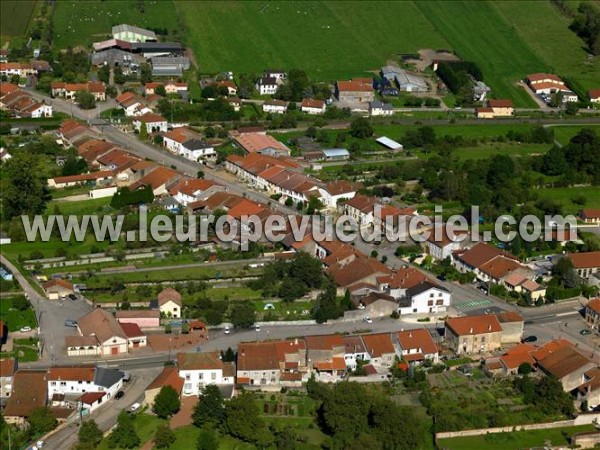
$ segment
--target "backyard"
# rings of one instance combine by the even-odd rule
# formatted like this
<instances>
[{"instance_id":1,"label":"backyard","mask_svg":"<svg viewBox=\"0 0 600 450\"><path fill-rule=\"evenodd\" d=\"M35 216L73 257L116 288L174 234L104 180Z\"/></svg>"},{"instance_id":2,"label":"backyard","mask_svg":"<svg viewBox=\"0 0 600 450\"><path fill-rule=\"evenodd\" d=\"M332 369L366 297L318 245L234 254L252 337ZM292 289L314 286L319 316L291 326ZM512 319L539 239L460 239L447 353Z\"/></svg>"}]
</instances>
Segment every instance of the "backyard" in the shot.
<instances>
[{"instance_id":1,"label":"backyard","mask_svg":"<svg viewBox=\"0 0 600 450\"><path fill-rule=\"evenodd\" d=\"M7 327L9 332L17 331L23 327L28 326L32 328L36 327L35 311L30 307L24 310L20 310L14 307L12 303L16 301L17 296L12 296L10 297L4 297L0 298L0 319ZM24 297L18 296L22 299Z\"/></svg>"}]
</instances>

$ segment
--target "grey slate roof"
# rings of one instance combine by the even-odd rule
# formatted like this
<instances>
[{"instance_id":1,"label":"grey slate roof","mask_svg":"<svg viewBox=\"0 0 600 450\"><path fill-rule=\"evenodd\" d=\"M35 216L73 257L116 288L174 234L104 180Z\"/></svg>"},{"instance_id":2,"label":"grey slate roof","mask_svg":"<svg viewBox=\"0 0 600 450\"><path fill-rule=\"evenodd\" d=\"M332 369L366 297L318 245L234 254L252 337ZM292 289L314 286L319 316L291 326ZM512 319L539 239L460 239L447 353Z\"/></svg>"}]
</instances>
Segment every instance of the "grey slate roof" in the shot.
<instances>
[{"instance_id":1,"label":"grey slate roof","mask_svg":"<svg viewBox=\"0 0 600 450\"><path fill-rule=\"evenodd\" d=\"M104 387L108 389L115 384L125 376L124 372L116 369L112 369L100 367L96 367L94 377L94 384Z\"/></svg>"}]
</instances>

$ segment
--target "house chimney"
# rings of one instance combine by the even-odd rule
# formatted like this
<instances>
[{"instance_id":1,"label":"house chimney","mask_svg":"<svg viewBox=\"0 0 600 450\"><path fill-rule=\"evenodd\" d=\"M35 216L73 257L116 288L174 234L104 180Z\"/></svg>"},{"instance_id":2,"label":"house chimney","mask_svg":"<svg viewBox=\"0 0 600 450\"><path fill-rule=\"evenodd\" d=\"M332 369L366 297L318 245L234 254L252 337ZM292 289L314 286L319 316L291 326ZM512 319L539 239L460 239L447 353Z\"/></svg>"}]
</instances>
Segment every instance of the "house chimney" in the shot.
<instances>
[{"instance_id":1,"label":"house chimney","mask_svg":"<svg viewBox=\"0 0 600 450\"><path fill-rule=\"evenodd\" d=\"M412 332L409 333L409 338L412 338Z\"/></svg>"},{"instance_id":2,"label":"house chimney","mask_svg":"<svg viewBox=\"0 0 600 450\"><path fill-rule=\"evenodd\" d=\"M472 334L474 330L473 330L472 326L469 331L470 333L471 334Z\"/></svg>"},{"instance_id":3,"label":"house chimney","mask_svg":"<svg viewBox=\"0 0 600 450\"><path fill-rule=\"evenodd\" d=\"M491 325L490 325L488 325L488 331L490 331L491 333L492 327Z\"/></svg>"}]
</instances>

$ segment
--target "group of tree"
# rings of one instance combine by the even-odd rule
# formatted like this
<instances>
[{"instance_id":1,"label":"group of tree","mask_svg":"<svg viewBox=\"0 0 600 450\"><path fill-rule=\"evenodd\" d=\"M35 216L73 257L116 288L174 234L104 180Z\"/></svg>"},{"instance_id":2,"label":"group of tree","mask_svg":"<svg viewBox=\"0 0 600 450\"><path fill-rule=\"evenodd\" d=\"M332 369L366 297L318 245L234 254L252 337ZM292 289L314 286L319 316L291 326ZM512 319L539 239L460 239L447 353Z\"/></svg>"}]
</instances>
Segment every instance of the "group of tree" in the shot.
<instances>
[{"instance_id":1,"label":"group of tree","mask_svg":"<svg viewBox=\"0 0 600 450\"><path fill-rule=\"evenodd\" d=\"M472 79L479 81L483 81L483 75L481 70L476 63L468 61L462 61L452 62L440 62L436 73L443 80L446 85L456 96L456 103L462 105L471 105L473 102L473 92Z\"/></svg>"},{"instance_id":2,"label":"group of tree","mask_svg":"<svg viewBox=\"0 0 600 450\"><path fill-rule=\"evenodd\" d=\"M291 69L284 83L280 85L274 97L278 99L295 102L299 102L304 98L328 99L331 94L329 87L325 84L316 83L311 81L305 71L298 69Z\"/></svg>"},{"instance_id":3,"label":"group of tree","mask_svg":"<svg viewBox=\"0 0 600 450\"><path fill-rule=\"evenodd\" d=\"M312 378L307 385L308 394L320 403L317 412L317 421L323 432L332 437L333 443L333 448L358 449L391 449L406 450L420 448L426 445L427 433L427 425L422 417L415 414L414 409L406 406L400 406L383 394L367 388L361 384L350 382L343 382L330 386L318 383Z\"/></svg>"},{"instance_id":4,"label":"group of tree","mask_svg":"<svg viewBox=\"0 0 600 450\"><path fill-rule=\"evenodd\" d=\"M141 441L137 433L133 419L133 417L123 410L119 415L117 421L117 425L108 437L108 442L109 448L116 448L131 449L140 445Z\"/></svg>"},{"instance_id":5,"label":"group of tree","mask_svg":"<svg viewBox=\"0 0 600 450\"><path fill-rule=\"evenodd\" d=\"M103 432L99 428L97 424L94 420L90 420L85 422L80 426L78 434L78 442L76 445L75 450L93 450L97 448L103 438Z\"/></svg>"},{"instance_id":6,"label":"group of tree","mask_svg":"<svg viewBox=\"0 0 600 450\"><path fill-rule=\"evenodd\" d=\"M157 106L160 113L165 117L173 118L174 121L183 121L187 122L196 121L235 121L241 119L241 113L235 111L231 105L223 98L218 98L213 101L200 101L192 103L163 98L159 101Z\"/></svg>"},{"instance_id":7,"label":"group of tree","mask_svg":"<svg viewBox=\"0 0 600 450\"><path fill-rule=\"evenodd\" d=\"M44 169L42 162L37 154L26 152L18 152L7 162L2 167L3 176L0 185L2 193L3 212L5 218L9 220L14 217L22 215L33 215L43 213L50 198Z\"/></svg>"},{"instance_id":8,"label":"group of tree","mask_svg":"<svg viewBox=\"0 0 600 450\"><path fill-rule=\"evenodd\" d=\"M580 2L574 19L569 28L573 31L585 42L590 53L594 55L600 55L600 9L595 5L590 2Z\"/></svg>"},{"instance_id":9,"label":"group of tree","mask_svg":"<svg viewBox=\"0 0 600 450\"><path fill-rule=\"evenodd\" d=\"M88 166L86 161L82 158L77 155L74 152L69 154L65 160L63 165L61 169L61 175L64 176L77 175L82 173L86 170Z\"/></svg>"},{"instance_id":10,"label":"group of tree","mask_svg":"<svg viewBox=\"0 0 600 450\"><path fill-rule=\"evenodd\" d=\"M329 277L323 277L322 291L317 298L313 310L313 318L319 323L324 323L330 320L336 319L342 316L345 309L349 309L352 307L348 303L342 304L339 303L337 297L337 288L334 280Z\"/></svg>"},{"instance_id":11,"label":"group of tree","mask_svg":"<svg viewBox=\"0 0 600 450\"><path fill-rule=\"evenodd\" d=\"M262 289L265 296L279 296L282 300L290 302L301 297L307 293L312 289L320 288L323 282L322 265L319 260L304 252L298 252L291 262L287 262L279 260L265 265L262 275L258 279L248 282L249 286L255 289Z\"/></svg>"},{"instance_id":12,"label":"group of tree","mask_svg":"<svg viewBox=\"0 0 600 450\"><path fill-rule=\"evenodd\" d=\"M558 414L568 417L572 417L575 411L572 398L569 393L565 392L561 383L555 376L545 376L539 379L535 379L525 374L514 380L514 385L519 392L523 395L524 402L534 406L537 411L550 416Z\"/></svg>"},{"instance_id":13,"label":"group of tree","mask_svg":"<svg viewBox=\"0 0 600 450\"><path fill-rule=\"evenodd\" d=\"M152 203L154 196L151 186L145 186L132 192L128 187L119 188L113 196L111 200L111 207L118 209L128 206L146 204Z\"/></svg>"}]
</instances>

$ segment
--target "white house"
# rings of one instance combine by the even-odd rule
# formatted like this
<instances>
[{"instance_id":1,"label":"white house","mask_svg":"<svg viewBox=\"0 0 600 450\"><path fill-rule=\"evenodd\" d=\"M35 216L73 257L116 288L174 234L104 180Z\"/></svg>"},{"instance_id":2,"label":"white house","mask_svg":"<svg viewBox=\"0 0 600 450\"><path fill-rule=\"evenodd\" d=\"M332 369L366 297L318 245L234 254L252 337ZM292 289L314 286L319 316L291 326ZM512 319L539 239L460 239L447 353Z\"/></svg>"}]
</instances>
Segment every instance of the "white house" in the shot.
<instances>
[{"instance_id":1,"label":"white house","mask_svg":"<svg viewBox=\"0 0 600 450\"><path fill-rule=\"evenodd\" d=\"M264 102L262 106L263 112L269 113L282 114L286 113L288 108L288 102L280 100L269 100Z\"/></svg>"},{"instance_id":2,"label":"white house","mask_svg":"<svg viewBox=\"0 0 600 450\"><path fill-rule=\"evenodd\" d=\"M400 299L400 305L399 310L400 314L425 314L423 313L435 314L445 312L450 305L451 297L451 293L445 288L435 284L428 280L425 280L416 285L406 289L406 296Z\"/></svg>"},{"instance_id":3,"label":"white house","mask_svg":"<svg viewBox=\"0 0 600 450\"><path fill-rule=\"evenodd\" d=\"M154 113L148 112L135 118L133 122L133 126L138 132L141 130L142 124L145 126L148 133L167 132L168 123L166 119L160 115Z\"/></svg>"},{"instance_id":4,"label":"white house","mask_svg":"<svg viewBox=\"0 0 600 450\"><path fill-rule=\"evenodd\" d=\"M444 226L432 230L427 240L423 244L427 253L437 260L443 260L451 256L453 252L462 248L469 242L467 230L463 232L449 230Z\"/></svg>"},{"instance_id":5,"label":"white house","mask_svg":"<svg viewBox=\"0 0 600 450\"><path fill-rule=\"evenodd\" d=\"M177 127L163 135L163 144L171 151L193 161L199 161L200 159L215 158L216 156L216 152L213 145L208 144L201 139L199 134L196 133L186 127Z\"/></svg>"},{"instance_id":6,"label":"white house","mask_svg":"<svg viewBox=\"0 0 600 450\"><path fill-rule=\"evenodd\" d=\"M137 95L131 92L125 92L114 98L118 106L124 110L125 116L132 117L137 115L141 115L140 113L145 107L142 103L141 99L139 99ZM148 108L145 108L149 110L141 113L143 113L152 111Z\"/></svg>"},{"instance_id":7,"label":"white house","mask_svg":"<svg viewBox=\"0 0 600 450\"><path fill-rule=\"evenodd\" d=\"M183 396L199 396L204 388L209 385L233 385L235 378L235 364L232 362L223 362L218 351L213 352L191 353L177 353L177 365L179 372L179 377L183 379L184 383L182 393Z\"/></svg>"},{"instance_id":8,"label":"white house","mask_svg":"<svg viewBox=\"0 0 600 450\"><path fill-rule=\"evenodd\" d=\"M343 209L345 214L351 216L361 227L369 225L374 222L374 209L377 202L375 198L359 194L357 194L348 201L344 203Z\"/></svg>"},{"instance_id":9,"label":"white house","mask_svg":"<svg viewBox=\"0 0 600 450\"><path fill-rule=\"evenodd\" d=\"M397 338L402 359L410 363L419 363L426 360L430 360L435 363L437 363L439 359L439 350L430 333L427 329L423 328L415 329L397 332Z\"/></svg>"},{"instance_id":10,"label":"white house","mask_svg":"<svg viewBox=\"0 0 600 450\"><path fill-rule=\"evenodd\" d=\"M0 359L0 396L3 398L9 397L12 392L13 378L15 373L18 369L18 360L11 358L7 358L5 359ZM2 335L4 330L0 330L0 335ZM5 326L2 324L3 328Z\"/></svg>"},{"instance_id":11,"label":"white house","mask_svg":"<svg viewBox=\"0 0 600 450\"><path fill-rule=\"evenodd\" d=\"M56 394L79 396L85 393L100 392L105 393L108 399L112 398L123 386L124 373L120 370L101 367L87 366L70 366L68 367L51 367L48 371L47 381L48 385L48 399L51 399Z\"/></svg>"},{"instance_id":12,"label":"white house","mask_svg":"<svg viewBox=\"0 0 600 450\"><path fill-rule=\"evenodd\" d=\"M66 338L67 344L67 348L69 356L75 356L95 354L104 356L124 354L128 352L129 344L128 339L120 324L116 320L111 313L101 308L96 308L78 320L77 326L80 336L69 336Z\"/></svg>"},{"instance_id":13,"label":"white house","mask_svg":"<svg viewBox=\"0 0 600 450\"><path fill-rule=\"evenodd\" d=\"M263 76L265 77L274 78L279 82L283 82L287 77L287 76L286 72L280 69L268 69L264 71Z\"/></svg>"},{"instance_id":14,"label":"white house","mask_svg":"<svg viewBox=\"0 0 600 450\"><path fill-rule=\"evenodd\" d=\"M279 86L280 81L277 78L264 76L257 81L255 86L260 95L271 95L275 94Z\"/></svg>"},{"instance_id":15,"label":"white house","mask_svg":"<svg viewBox=\"0 0 600 450\"><path fill-rule=\"evenodd\" d=\"M384 103L378 100L376 100L369 103L369 112L370 116L392 116L394 113L394 109L393 105L388 103Z\"/></svg>"},{"instance_id":16,"label":"white house","mask_svg":"<svg viewBox=\"0 0 600 450\"><path fill-rule=\"evenodd\" d=\"M157 301L157 306L160 311L161 315L172 318L181 318L182 299L181 295L178 291L174 289L169 287L164 289L158 294Z\"/></svg>"},{"instance_id":17,"label":"white house","mask_svg":"<svg viewBox=\"0 0 600 450\"><path fill-rule=\"evenodd\" d=\"M324 187L318 188L323 204L328 208L336 208L339 202L344 199L351 199L356 195L357 191L360 187L358 184L342 180L338 180L327 183Z\"/></svg>"},{"instance_id":18,"label":"white house","mask_svg":"<svg viewBox=\"0 0 600 450\"><path fill-rule=\"evenodd\" d=\"M366 361L370 360L370 356L368 352L361 336L357 335L358 336L343 336L345 347L345 352L344 357L346 365L349 370L355 370L357 367L359 361Z\"/></svg>"},{"instance_id":19,"label":"white house","mask_svg":"<svg viewBox=\"0 0 600 450\"><path fill-rule=\"evenodd\" d=\"M324 113L326 109L326 105L325 101L309 98L304 98L301 103L301 111L308 114L315 115L325 114Z\"/></svg>"}]
</instances>

